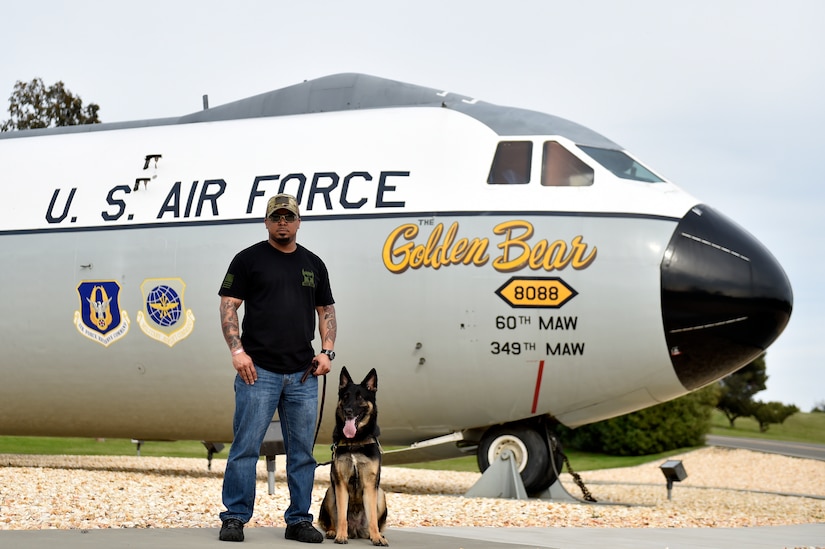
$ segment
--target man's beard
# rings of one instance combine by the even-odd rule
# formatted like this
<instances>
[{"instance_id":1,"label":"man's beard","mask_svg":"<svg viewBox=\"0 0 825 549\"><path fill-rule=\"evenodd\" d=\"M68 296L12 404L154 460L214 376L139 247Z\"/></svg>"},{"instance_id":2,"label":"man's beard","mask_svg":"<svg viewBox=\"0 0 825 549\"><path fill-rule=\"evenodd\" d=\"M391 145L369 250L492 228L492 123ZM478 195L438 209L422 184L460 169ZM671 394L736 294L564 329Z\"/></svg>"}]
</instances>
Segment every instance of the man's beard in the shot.
<instances>
[{"instance_id":1,"label":"man's beard","mask_svg":"<svg viewBox=\"0 0 825 549\"><path fill-rule=\"evenodd\" d=\"M284 246L290 244L292 240L292 239L289 235L284 236L278 235L276 235L272 237L272 239L276 244Z\"/></svg>"}]
</instances>

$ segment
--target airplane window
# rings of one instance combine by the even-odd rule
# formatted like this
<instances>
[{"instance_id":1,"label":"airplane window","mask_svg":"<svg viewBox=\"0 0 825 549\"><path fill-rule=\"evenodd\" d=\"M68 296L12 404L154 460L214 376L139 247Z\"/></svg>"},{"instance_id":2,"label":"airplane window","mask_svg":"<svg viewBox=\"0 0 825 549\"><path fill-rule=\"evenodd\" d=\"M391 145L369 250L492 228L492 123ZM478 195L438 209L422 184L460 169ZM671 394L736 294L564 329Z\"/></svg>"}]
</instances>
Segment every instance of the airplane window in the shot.
<instances>
[{"instance_id":1,"label":"airplane window","mask_svg":"<svg viewBox=\"0 0 825 549\"><path fill-rule=\"evenodd\" d=\"M628 179L645 182L663 182L663 180L651 172L646 168L623 152L618 150L604 149L579 145L578 147L619 178Z\"/></svg>"},{"instance_id":2,"label":"airplane window","mask_svg":"<svg viewBox=\"0 0 825 549\"><path fill-rule=\"evenodd\" d=\"M593 184L594 176L594 170L557 142L549 141L544 143L542 178L542 186L588 186Z\"/></svg>"},{"instance_id":3,"label":"airplane window","mask_svg":"<svg viewBox=\"0 0 825 549\"><path fill-rule=\"evenodd\" d=\"M491 184L525 184L530 182L530 167L532 155L532 141L509 141L498 144L487 182Z\"/></svg>"}]
</instances>

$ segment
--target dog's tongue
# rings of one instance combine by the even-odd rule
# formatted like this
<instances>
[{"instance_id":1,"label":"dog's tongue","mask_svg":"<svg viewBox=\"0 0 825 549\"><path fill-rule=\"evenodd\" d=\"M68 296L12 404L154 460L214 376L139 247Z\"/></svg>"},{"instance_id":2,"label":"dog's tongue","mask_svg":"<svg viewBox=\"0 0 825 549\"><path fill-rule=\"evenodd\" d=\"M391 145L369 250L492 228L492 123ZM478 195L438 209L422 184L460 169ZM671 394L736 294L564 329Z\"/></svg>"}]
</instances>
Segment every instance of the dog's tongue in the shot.
<instances>
[{"instance_id":1,"label":"dog's tongue","mask_svg":"<svg viewBox=\"0 0 825 549\"><path fill-rule=\"evenodd\" d=\"M355 426L356 418L347 419L344 426L343 431L344 435L348 438L353 438L356 434L356 424Z\"/></svg>"}]
</instances>

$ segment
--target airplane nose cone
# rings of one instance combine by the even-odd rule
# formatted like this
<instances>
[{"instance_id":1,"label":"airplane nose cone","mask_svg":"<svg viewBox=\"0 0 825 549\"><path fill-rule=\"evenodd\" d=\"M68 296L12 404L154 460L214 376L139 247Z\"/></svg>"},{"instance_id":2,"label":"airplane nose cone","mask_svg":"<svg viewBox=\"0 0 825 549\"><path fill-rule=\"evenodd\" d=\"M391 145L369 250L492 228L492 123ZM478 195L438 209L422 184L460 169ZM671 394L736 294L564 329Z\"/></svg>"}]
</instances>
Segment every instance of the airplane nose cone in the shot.
<instances>
[{"instance_id":1,"label":"airplane nose cone","mask_svg":"<svg viewBox=\"0 0 825 549\"><path fill-rule=\"evenodd\" d=\"M793 298L790 283L784 271L768 250L751 235L736 224L708 206L702 205L693 208L678 225L666 251L662 264L662 312L666 339L675 372L686 389L693 390L730 374L758 357L782 332L790 319Z\"/></svg>"}]
</instances>

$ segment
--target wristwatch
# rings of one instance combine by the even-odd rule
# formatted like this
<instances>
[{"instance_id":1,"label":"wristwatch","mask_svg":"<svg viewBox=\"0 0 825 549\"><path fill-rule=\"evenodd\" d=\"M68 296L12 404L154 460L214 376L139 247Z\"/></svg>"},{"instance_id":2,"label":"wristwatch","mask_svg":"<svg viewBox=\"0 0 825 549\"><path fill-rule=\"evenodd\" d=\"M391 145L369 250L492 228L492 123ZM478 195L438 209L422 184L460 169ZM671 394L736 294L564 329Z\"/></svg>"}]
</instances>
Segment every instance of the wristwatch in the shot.
<instances>
[{"instance_id":1,"label":"wristwatch","mask_svg":"<svg viewBox=\"0 0 825 549\"><path fill-rule=\"evenodd\" d=\"M335 352L332 350L323 349L321 352L321 354L325 354L329 357L330 361L334 360L335 358Z\"/></svg>"}]
</instances>

